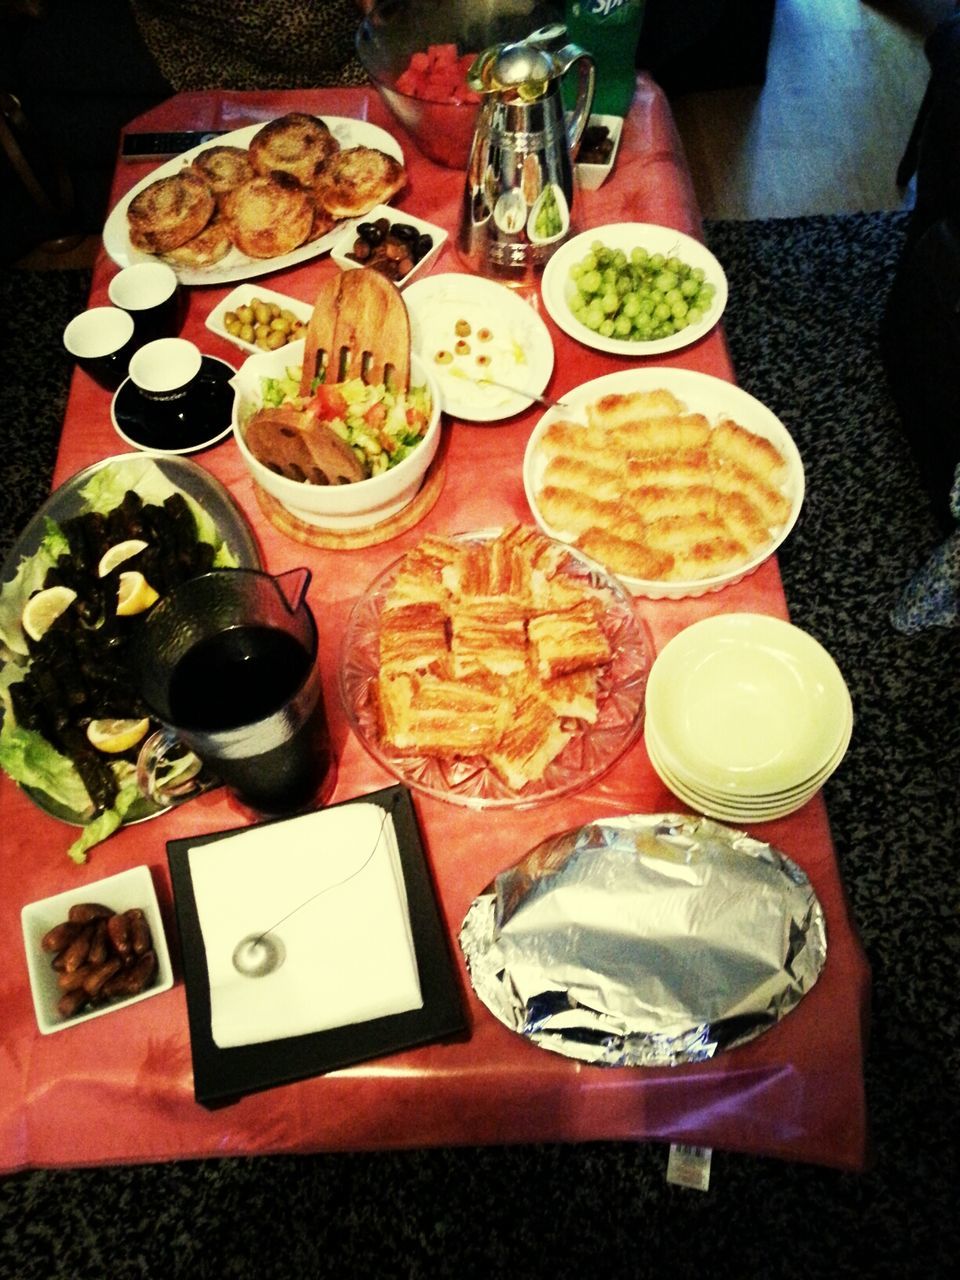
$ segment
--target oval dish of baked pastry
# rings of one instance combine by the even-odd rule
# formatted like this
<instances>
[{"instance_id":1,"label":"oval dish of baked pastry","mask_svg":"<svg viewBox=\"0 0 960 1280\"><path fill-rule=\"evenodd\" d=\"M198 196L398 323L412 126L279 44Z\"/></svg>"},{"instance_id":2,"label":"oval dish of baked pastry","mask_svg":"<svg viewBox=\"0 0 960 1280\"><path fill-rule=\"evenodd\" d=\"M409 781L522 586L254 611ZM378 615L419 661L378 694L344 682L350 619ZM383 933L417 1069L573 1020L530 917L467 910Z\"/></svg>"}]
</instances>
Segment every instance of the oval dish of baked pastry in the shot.
<instances>
[{"instance_id":1,"label":"oval dish of baked pastry","mask_svg":"<svg viewBox=\"0 0 960 1280\"><path fill-rule=\"evenodd\" d=\"M525 493L538 524L547 535L580 548L617 576L632 593L653 599L700 596L740 581L777 552L796 522L804 496L804 465L788 430L770 410L736 385L700 372L665 367L622 371L593 380L564 395L564 410L549 410L540 420L528 440L523 469Z\"/></svg>"},{"instance_id":2,"label":"oval dish of baked pastry","mask_svg":"<svg viewBox=\"0 0 960 1280\"><path fill-rule=\"evenodd\" d=\"M268 176L255 177L229 193L224 199L223 214L229 225L231 239L238 249L252 258L262 259L276 257L291 251L303 243L311 232L314 219L313 203L305 189L286 173L278 172Z\"/></svg>"},{"instance_id":3,"label":"oval dish of baked pastry","mask_svg":"<svg viewBox=\"0 0 960 1280\"><path fill-rule=\"evenodd\" d=\"M167 161L141 179L111 209L104 224L103 243L109 257L119 266L126 266L189 244L207 224L198 217L194 225L180 226L176 236L162 241L164 248L148 248L132 227L128 215L131 205L138 209L143 191L164 179L178 178L189 170L206 187L207 222L216 208L222 216L225 199L254 176L271 177L249 173L234 152L248 153L252 140L266 128L263 122L242 127L221 136L214 145L203 144ZM171 260L182 284L222 285L289 268L318 257L332 247L341 232L336 220L316 203L317 186L301 187L307 200L313 203L310 227L295 248L274 257L253 257L233 242L222 258L217 258L209 243L215 233L195 244L190 243L186 253ZM403 168L403 152L397 140L383 128L363 120L328 115L322 122L333 136L338 149L365 147L387 154ZM220 195L214 191L236 179L242 180ZM282 181L294 181L292 175L276 168L271 173L283 173ZM297 237L289 235L279 242L288 244ZM209 152L214 158L201 160Z\"/></svg>"},{"instance_id":4,"label":"oval dish of baked pastry","mask_svg":"<svg viewBox=\"0 0 960 1280\"><path fill-rule=\"evenodd\" d=\"M161 254L176 248L190 240L206 226L215 211L215 199L208 185L199 174L187 169L172 176L159 179L142 190L131 200L127 213L130 240L134 247L150 253Z\"/></svg>"}]
</instances>

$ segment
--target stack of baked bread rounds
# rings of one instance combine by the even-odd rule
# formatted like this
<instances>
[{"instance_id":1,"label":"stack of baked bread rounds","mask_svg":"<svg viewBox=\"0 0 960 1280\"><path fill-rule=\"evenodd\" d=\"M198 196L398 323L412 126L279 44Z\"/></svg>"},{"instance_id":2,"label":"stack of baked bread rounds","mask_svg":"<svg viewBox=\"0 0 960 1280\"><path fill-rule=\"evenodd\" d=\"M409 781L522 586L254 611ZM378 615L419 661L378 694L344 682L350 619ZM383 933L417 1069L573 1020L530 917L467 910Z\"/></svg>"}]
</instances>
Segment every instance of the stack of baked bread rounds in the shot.
<instances>
[{"instance_id":1,"label":"stack of baked bread rounds","mask_svg":"<svg viewBox=\"0 0 960 1280\"><path fill-rule=\"evenodd\" d=\"M400 160L369 146L343 148L324 121L307 113L293 112L266 124L253 136L248 149L220 144L203 149L177 173L158 179L133 196L126 213L132 247L180 266L201 269L218 263L234 247L252 259L271 259L285 254L326 234L342 218L362 216L377 204L389 201L405 184L406 172Z\"/></svg>"}]
</instances>

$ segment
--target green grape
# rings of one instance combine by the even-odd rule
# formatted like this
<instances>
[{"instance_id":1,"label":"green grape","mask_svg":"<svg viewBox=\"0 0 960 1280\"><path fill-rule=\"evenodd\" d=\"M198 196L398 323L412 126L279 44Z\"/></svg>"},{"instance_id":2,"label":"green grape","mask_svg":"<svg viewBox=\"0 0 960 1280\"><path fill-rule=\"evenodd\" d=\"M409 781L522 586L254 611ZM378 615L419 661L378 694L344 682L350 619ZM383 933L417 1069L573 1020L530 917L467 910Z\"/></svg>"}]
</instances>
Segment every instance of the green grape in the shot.
<instances>
[{"instance_id":1,"label":"green grape","mask_svg":"<svg viewBox=\"0 0 960 1280\"><path fill-rule=\"evenodd\" d=\"M704 268L692 267L674 254L651 253L641 245L626 250L611 248L597 239L586 254L569 271L569 304L572 314L587 327L603 336L639 342L668 337L692 325L699 324L715 299L716 287L706 281Z\"/></svg>"}]
</instances>

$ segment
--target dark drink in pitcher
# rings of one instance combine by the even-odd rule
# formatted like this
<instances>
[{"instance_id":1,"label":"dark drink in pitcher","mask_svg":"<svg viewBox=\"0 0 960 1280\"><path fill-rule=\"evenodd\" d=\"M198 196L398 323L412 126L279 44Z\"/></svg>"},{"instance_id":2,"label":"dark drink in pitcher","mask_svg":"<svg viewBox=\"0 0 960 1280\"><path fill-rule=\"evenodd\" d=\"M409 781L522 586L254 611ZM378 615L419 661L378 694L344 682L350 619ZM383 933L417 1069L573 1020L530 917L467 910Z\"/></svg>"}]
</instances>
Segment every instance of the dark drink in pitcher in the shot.
<instances>
[{"instance_id":1,"label":"dark drink in pitcher","mask_svg":"<svg viewBox=\"0 0 960 1280\"><path fill-rule=\"evenodd\" d=\"M310 807L317 800L331 764L329 737L319 680L311 680L312 660L308 651L288 632L266 625L240 625L203 637L182 654L169 679L170 718L193 739L216 738L217 746L213 766L218 777L245 803L265 814L292 813Z\"/></svg>"}]
</instances>

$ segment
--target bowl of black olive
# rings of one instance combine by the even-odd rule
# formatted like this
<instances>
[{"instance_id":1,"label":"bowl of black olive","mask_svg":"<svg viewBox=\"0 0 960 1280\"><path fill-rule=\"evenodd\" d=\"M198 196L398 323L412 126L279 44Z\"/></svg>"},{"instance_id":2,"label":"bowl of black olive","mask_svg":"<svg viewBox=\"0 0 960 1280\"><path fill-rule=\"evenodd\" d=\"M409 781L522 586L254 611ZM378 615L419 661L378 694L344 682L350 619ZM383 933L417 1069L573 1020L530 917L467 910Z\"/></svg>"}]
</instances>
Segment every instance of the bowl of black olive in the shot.
<instances>
[{"instance_id":1,"label":"bowl of black olive","mask_svg":"<svg viewBox=\"0 0 960 1280\"><path fill-rule=\"evenodd\" d=\"M374 207L359 223L352 226L333 246L331 256L341 269L347 270L362 266L378 270L402 289L415 275L422 275L437 259L448 237L444 228L384 205Z\"/></svg>"}]
</instances>

